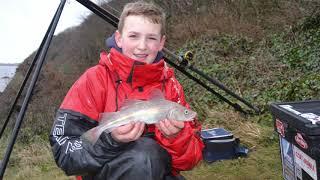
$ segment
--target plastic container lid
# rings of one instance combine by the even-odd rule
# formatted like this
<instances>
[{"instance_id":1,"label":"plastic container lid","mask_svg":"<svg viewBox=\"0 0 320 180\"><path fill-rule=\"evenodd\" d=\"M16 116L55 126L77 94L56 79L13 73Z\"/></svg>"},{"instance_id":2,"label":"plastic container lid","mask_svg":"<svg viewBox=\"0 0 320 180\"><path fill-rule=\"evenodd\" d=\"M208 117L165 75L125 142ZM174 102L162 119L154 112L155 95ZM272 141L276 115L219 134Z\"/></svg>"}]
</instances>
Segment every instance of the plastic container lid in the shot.
<instances>
[{"instance_id":1,"label":"plastic container lid","mask_svg":"<svg viewBox=\"0 0 320 180\"><path fill-rule=\"evenodd\" d=\"M226 139L233 138L233 134L226 130L222 128L213 128L211 129L206 129L201 131L201 138L205 140L218 139Z\"/></svg>"},{"instance_id":2,"label":"plastic container lid","mask_svg":"<svg viewBox=\"0 0 320 180\"><path fill-rule=\"evenodd\" d=\"M318 100L313 100L309 101L287 102L278 103L274 103L270 105L270 110L275 119L278 119L285 122L289 124L293 127L301 131L307 135L320 135L320 101Z\"/></svg>"}]
</instances>

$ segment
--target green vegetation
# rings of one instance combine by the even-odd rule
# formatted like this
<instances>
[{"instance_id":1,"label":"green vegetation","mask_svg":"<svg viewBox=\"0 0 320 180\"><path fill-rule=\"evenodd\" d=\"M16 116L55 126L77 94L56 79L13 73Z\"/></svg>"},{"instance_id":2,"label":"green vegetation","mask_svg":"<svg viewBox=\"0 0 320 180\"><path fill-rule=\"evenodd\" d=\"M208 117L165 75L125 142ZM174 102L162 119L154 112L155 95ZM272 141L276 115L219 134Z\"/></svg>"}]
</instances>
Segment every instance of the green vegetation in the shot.
<instances>
[{"instance_id":1,"label":"green vegetation","mask_svg":"<svg viewBox=\"0 0 320 180\"><path fill-rule=\"evenodd\" d=\"M273 121L268 109L269 103L279 101L297 101L315 99L320 99L320 81L319 70L320 56L317 56L319 45L320 35L319 37L320 27L309 29L300 29L293 34L290 29L286 32L277 34L273 34L271 39L264 39L256 43L252 39L236 36L224 35L217 37L202 37L186 44L180 49L180 53L189 50L193 50L195 54L193 65L223 82L231 89L239 94L246 99L252 102L262 110L262 114L258 116L251 116L243 117L239 114L233 111L208 92L180 74L178 76L185 88L192 106L198 110L201 114L204 127L223 127L233 132L250 150L249 158L219 162L211 164L203 163L191 172L185 172L184 175L190 179L281 179L282 175L277 135L273 130ZM313 20L309 18L296 28L305 27L305 23ZM216 89L222 94L226 94L220 90Z\"/></svg>"},{"instance_id":2,"label":"green vegetation","mask_svg":"<svg viewBox=\"0 0 320 180\"><path fill-rule=\"evenodd\" d=\"M243 115L236 112L228 105L177 71L177 76L184 87L188 101L199 114L199 119L202 123L204 128L223 127L232 132L250 149L249 157L209 164L202 162L192 171L182 172L187 179L282 179L282 173L277 136L273 128L273 120L268 110L270 103L282 101L296 101L320 98L320 53L320 21L320 13L312 10L320 4L316 2L240 0L240 1L186 1L173 2L169 1L157 1L168 13L168 48L176 50L177 55L189 50L193 51L195 55L193 65L208 75L217 79L223 83L234 92L261 109L261 114L257 116ZM81 26L70 29L55 37L49 50L46 62L34 92L13 152L5 175L5 179L68 179L54 162L48 141L48 135L55 112L69 88L85 69L97 63L99 50L104 49L104 40L106 33L111 34L114 29L97 17L89 16ZM17 70L17 74L4 93L0 94L0 123L5 118L11 103L34 55L33 53ZM112 7L119 9L126 0L111 1ZM214 86L210 86L220 93L228 97L234 102L242 104ZM2 157L7 142L1 138L0 148ZM16 112L10 123L10 128L5 132L7 136L12 128Z\"/></svg>"}]
</instances>

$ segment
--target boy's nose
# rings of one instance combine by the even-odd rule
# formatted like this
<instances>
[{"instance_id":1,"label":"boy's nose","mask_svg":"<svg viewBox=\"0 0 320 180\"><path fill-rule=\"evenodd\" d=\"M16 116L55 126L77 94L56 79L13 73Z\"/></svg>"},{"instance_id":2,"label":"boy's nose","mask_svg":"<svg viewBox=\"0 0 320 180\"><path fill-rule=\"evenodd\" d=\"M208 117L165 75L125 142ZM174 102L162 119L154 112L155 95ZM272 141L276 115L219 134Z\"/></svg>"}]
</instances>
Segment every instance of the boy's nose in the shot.
<instances>
[{"instance_id":1,"label":"boy's nose","mask_svg":"<svg viewBox=\"0 0 320 180\"><path fill-rule=\"evenodd\" d=\"M146 44L146 40L142 39L139 41L138 48L143 50L146 49L147 45Z\"/></svg>"}]
</instances>

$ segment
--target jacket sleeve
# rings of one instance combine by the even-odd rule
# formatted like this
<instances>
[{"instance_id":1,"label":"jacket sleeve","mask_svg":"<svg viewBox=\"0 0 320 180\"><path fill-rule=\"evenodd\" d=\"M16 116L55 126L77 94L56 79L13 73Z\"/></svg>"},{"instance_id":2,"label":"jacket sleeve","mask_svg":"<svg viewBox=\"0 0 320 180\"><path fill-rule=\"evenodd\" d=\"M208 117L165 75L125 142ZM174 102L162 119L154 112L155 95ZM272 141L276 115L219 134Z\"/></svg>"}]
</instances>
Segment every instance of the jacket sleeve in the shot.
<instances>
[{"instance_id":1,"label":"jacket sleeve","mask_svg":"<svg viewBox=\"0 0 320 180\"><path fill-rule=\"evenodd\" d=\"M83 175L94 174L107 162L118 156L122 151L124 144L120 144L113 140L110 134L104 133L100 136L98 140L94 145L82 139L81 136L84 132L97 125L97 123L86 116L80 113L69 110L59 109L56 114L56 116L49 138L55 160L58 166L68 175Z\"/></svg>"},{"instance_id":2,"label":"jacket sleeve","mask_svg":"<svg viewBox=\"0 0 320 180\"><path fill-rule=\"evenodd\" d=\"M201 126L196 119L192 121L185 122L185 126L179 133L176 137L172 138L167 138L162 135L160 131L156 127L155 132L155 137L159 144L167 150L171 154L172 158L172 165L173 171L179 172L180 171L189 170L193 168L202 158L202 150L204 146L199 136L201 128ZM182 86L178 83L176 79L172 79L172 82L168 86L166 90L169 94L167 94L171 100L179 103L189 108L189 105L186 103Z\"/></svg>"},{"instance_id":3,"label":"jacket sleeve","mask_svg":"<svg viewBox=\"0 0 320 180\"><path fill-rule=\"evenodd\" d=\"M118 143L112 139L111 135L106 133L102 134L94 145L82 139L81 135L90 129L98 125L97 118L102 110L103 95L102 86L99 82L99 74L92 70L91 70L80 77L75 84L71 87L62 104L57 112L49 138L55 160L58 166L68 175L82 175L93 174L99 171L100 168L107 162L118 156L123 150L125 144Z\"/></svg>"}]
</instances>

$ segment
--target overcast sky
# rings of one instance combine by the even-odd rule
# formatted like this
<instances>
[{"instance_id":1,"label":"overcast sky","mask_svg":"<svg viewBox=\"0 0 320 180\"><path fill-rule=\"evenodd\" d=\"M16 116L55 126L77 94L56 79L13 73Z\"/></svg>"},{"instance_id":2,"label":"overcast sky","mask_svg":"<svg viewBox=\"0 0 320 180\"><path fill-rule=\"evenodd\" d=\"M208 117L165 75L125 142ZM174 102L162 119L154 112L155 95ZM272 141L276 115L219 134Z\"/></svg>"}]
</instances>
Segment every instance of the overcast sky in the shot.
<instances>
[{"instance_id":1,"label":"overcast sky","mask_svg":"<svg viewBox=\"0 0 320 180\"><path fill-rule=\"evenodd\" d=\"M20 63L38 48L44 36L58 6L59 6L60 0L2 0L0 8L0 63ZM80 24L82 17L92 13L75 0L67 0L55 32L56 34L66 29L66 28ZM92 1L96 3L96 0Z\"/></svg>"}]
</instances>

